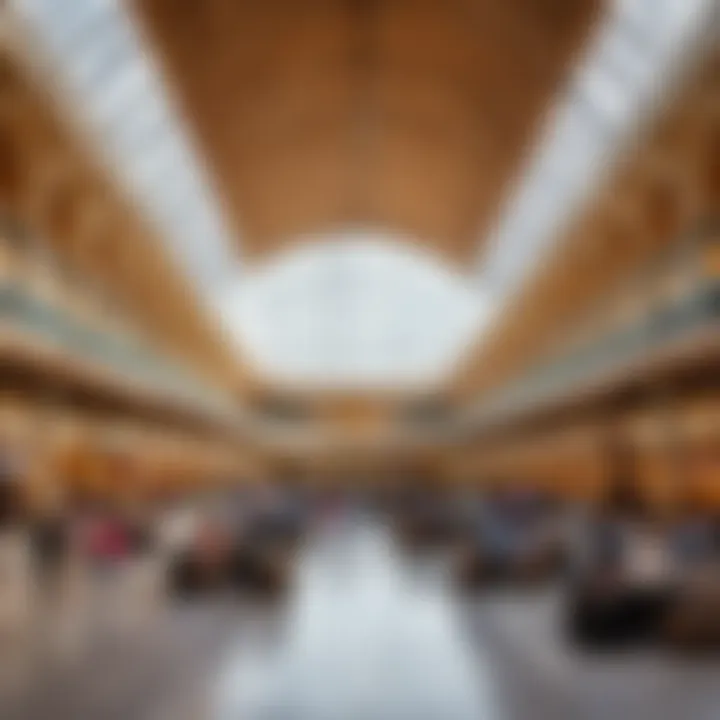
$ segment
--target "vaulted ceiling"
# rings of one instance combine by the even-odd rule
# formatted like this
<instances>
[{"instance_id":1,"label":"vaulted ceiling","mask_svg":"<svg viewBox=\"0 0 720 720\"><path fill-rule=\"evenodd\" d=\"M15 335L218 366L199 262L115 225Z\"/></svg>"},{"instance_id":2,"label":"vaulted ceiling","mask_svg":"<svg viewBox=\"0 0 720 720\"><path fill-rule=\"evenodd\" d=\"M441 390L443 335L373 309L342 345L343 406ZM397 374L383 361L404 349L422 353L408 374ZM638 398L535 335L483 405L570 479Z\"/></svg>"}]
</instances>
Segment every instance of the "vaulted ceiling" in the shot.
<instances>
[{"instance_id":1,"label":"vaulted ceiling","mask_svg":"<svg viewBox=\"0 0 720 720\"><path fill-rule=\"evenodd\" d=\"M88 143L73 115L58 96L52 77L36 66L35 49L9 17L0 16L6 31L0 42L0 232L38 236L47 240L63 268L84 281L88 296L97 306L102 298L125 319L133 318L155 346L182 358L194 368L223 387L241 386L241 367L218 332L217 321L198 303L192 286L165 251L154 226L146 220L99 159L95 147Z\"/></svg>"},{"instance_id":2,"label":"vaulted ceiling","mask_svg":"<svg viewBox=\"0 0 720 720\"><path fill-rule=\"evenodd\" d=\"M189 120L246 258L265 257L298 236L341 226L376 225L415 239L460 265L474 257L481 239L494 219L532 139L540 117L568 71L600 8L597 0L136 0L133 6L159 56L184 114Z\"/></svg>"},{"instance_id":3,"label":"vaulted ceiling","mask_svg":"<svg viewBox=\"0 0 720 720\"><path fill-rule=\"evenodd\" d=\"M77 0L62 9L54 0L15 0L61 80L95 132L90 139L157 225L158 234L209 310L217 310L244 360L256 358L255 369L269 383L281 380L341 377L348 383L408 380L436 349L450 360L431 377L445 376L472 334L480 339L457 382L469 391L510 367L511 344L503 328L513 316L521 328L545 306L533 298L516 314L511 303L547 263L556 265L563 252L551 253L571 218L594 193L617 152L623 155L638 117L654 113L680 48L683 25L700 23L709 0L352 0ZM417 259L447 274L475 322L440 349L459 314L438 300L438 283L417 274ZM413 241L428 253L393 247L394 240ZM379 246L399 258L398 263L379 263ZM570 273L580 286L590 286L584 273ZM443 261L465 271L464 277L435 261ZM178 325L187 325L188 313L176 313ZM372 241L352 253L358 237ZM260 269L246 260L272 260ZM503 350L486 355L493 342ZM309 249L294 245L315 240Z\"/></svg>"}]
</instances>

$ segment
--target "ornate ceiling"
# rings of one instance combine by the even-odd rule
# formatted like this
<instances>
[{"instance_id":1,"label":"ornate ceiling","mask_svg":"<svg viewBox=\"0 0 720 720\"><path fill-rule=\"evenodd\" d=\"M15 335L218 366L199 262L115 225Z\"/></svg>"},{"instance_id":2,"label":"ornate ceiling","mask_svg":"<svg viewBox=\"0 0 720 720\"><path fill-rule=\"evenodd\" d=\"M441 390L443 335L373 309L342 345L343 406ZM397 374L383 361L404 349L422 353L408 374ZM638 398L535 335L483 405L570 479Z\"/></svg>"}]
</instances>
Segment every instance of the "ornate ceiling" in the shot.
<instances>
[{"instance_id":1,"label":"ornate ceiling","mask_svg":"<svg viewBox=\"0 0 720 720\"><path fill-rule=\"evenodd\" d=\"M515 174L545 107L566 75L573 55L590 29L600 3L595 0L134 0L133 6L163 62L166 73L204 153L244 254L251 258L266 256L297 236L349 226L371 225L412 238L460 264L471 261Z\"/></svg>"},{"instance_id":2,"label":"ornate ceiling","mask_svg":"<svg viewBox=\"0 0 720 720\"><path fill-rule=\"evenodd\" d=\"M639 2L631 0L359 0L76 0L61 11L54 0L15 0L37 30L43 48L96 130L101 150L157 222L158 234L190 279L202 304L219 313L244 359L259 354L258 375L280 364L290 377L305 362L311 376L327 379L331 365L348 379L385 377L390 359L409 376L452 329L445 318L460 315L432 296L439 284L414 281L409 261L395 272L366 272L370 255L341 253L343 238L371 231L376 238L401 238L421 247L419 255L456 266L454 295L467 294L467 308L478 302L470 283L477 278L483 315L493 314L493 331L477 348L498 342L504 351L469 356L462 387L478 387L488 365L509 369L505 325L526 325L509 304L537 273L538 260L548 257L568 218L596 188L607 158L618 151L642 101L651 105L666 42L704 0ZM330 249L298 264L302 272L290 273L287 259L318 238ZM248 330L262 326L262 342L253 343ZM448 352L469 344L464 331ZM255 269L253 260L274 261Z\"/></svg>"}]
</instances>

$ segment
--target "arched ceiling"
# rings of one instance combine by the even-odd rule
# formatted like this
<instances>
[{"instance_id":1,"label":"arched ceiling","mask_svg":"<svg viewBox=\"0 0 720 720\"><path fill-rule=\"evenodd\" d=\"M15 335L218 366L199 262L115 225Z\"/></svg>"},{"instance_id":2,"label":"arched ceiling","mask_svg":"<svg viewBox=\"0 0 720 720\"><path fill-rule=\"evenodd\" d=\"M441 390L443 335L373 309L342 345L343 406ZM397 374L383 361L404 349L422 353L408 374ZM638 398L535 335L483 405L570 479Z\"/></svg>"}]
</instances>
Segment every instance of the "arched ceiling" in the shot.
<instances>
[{"instance_id":1,"label":"arched ceiling","mask_svg":"<svg viewBox=\"0 0 720 720\"><path fill-rule=\"evenodd\" d=\"M426 259L451 261L469 271L479 249L481 268L466 308L482 305L477 330L505 315L506 304L546 254L566 218L590 192L640 109L651 106L668 64L666 46L703 0L363 0L75 0L66 7L51 0L15 0L65 87L91 126L96 145L156 222L168 249L195 285L200 300L220 313L230 336L238 339L242 356L256 357L257 374L339 380L399 377L406 381L434 351L446 353L442 366L467 343L466 328L452 337L446 317L465 313L415 283L417 265L410 250L390 273L373 264L376 252L346 254L342 243L353 229L380 239L407 239L421 246ZM298 244L323 239L304 275L282 271ZM450 273L451 297L466 295L468 277ZM313 318L314 330L305 334L295 320L301 314ZM273 260L257 268L240 257ZM399 352L395 338L413 336ZM315 284L313 273L333 280ZM438 276L450 271L433 263ZM223 224L217 198L227 212ZM342 285L349 274L353 288Z\"/></svg>"},{"instance_id":2,"label":"arched ceiling","mask_svg":"<svg viewBox=\"0 0 720 720\"><path fill-rule=\"evenodd\" d=\"M194 130L246 257L267 256L295 237L349 225L384 227L424 243L458 264L474 258L479 240L495 217L543 110L568 71L573 54L587 34L601 2L591 0L134 0L133 6L158 53L182 109Z\"/></svg>"}]
</instances>

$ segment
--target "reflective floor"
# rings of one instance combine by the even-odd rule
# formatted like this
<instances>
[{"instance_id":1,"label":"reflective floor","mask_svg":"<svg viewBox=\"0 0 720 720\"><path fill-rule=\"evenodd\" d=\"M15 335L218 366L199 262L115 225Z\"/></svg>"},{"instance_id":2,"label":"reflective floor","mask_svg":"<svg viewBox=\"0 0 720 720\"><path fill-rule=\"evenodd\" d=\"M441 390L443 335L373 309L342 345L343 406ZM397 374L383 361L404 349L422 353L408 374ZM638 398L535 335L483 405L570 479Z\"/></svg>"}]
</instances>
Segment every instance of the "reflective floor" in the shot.
<instances>
[{"instance_id":1,"label":"reflective floor","mask_svg":"<svg viewBox=\"0 0 720 720\"><path fill-rule=\"evenodd\" d=\"M382 526L366 523L317 539L302 559L298 591L287 610L284 624L265 636L239 637L227 655L215 695L214 716L219 720L333 720L337 718L364 720L460 720L480 718L490 720L601 720L708 720L720 718L720 666L716 661L683 659L650 651L624 655L590 656L575 651L562 641L561 624L562 598L559 588L522 593L495 593L480 599L460 599L452 590L443 558L412 558L399 552Z\"/></svg>"},{"instance_id":2,"label":"reflective floor","mask_svg":"<svg viewBox=\"0 0 720 720\"><path fill-rule=\"evenodd\" d=\"M601 720L715 720L720 717L720 666L714 661L689 660L649 651L625 656L587 657L566 647L558 630L562 598L557 588L523 594L496 594L472 600L457 598L446 579L447 566L442 557L409 557L395 546L389 533L370 519L324 529L308 543L298 559L296 588L283 604L272 607L231 597L188 605L169 603L165 597L138 613L127 578L115 588L105 588L81 613L86 621L83 642L61 643L33 645L32 637L3 639L0 678L0 719L5 720L437 720Z\"/></svg>"},{"instance_id":3,"label":"reflective floor","mask_svg":"<svg viewBox=\"0 0 720 720\"><path fill-rule=\"evenodd\" d=\"M720 717L720 663L717 658L689 658L653 650L592 655L575 650L562 640L562 597L557 587L526 596L506 595L487 599L466 610L467 631L474 639L476 646L492 656L493 679L502 709L502 717L508 720L554 720L560 718L588 720L712 720Z\"/></svg>"},{"instance_id":4,"label":"reflective floor","mask_svg":"<svg viewBox=\"0 0 720 720\"><path fill-rule=\"evenodd\" d=\"M240 637L219 682L217 719L280 720L284 718L302 720L384 720L466 720L499 717L488 666L492 658L473 651L442 576L441 564L405 562L394 548L388 534L375 525L365 524L323 538L303 557L297 591L286 618L284 631L264 648Z\"/></svg>"}]
</instances>

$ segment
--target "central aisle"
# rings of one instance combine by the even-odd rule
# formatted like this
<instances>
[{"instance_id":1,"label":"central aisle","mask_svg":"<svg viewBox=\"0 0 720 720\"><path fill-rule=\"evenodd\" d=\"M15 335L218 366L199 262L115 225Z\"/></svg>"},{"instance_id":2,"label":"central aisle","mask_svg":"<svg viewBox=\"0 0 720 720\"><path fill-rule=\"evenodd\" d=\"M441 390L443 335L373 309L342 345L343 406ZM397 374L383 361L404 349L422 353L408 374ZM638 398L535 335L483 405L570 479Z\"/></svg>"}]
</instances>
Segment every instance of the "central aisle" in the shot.
<instances>
[{"instance_id":1,"label":"central aisle","mask_svg":"<svg viewBox=\"0 0 720 720\"><path fill-rule=\"evenodd\" d=\"M421 568L397 554L387 531L369 522L323 533L312 542L299 561L298 587L285 612L283 627L264 626L260 616L240 634L222 672L216 700L216 720L495 720L498 715L487 664L464 638L449 590L434 567Z\"/></svg>"}]
</instances>

